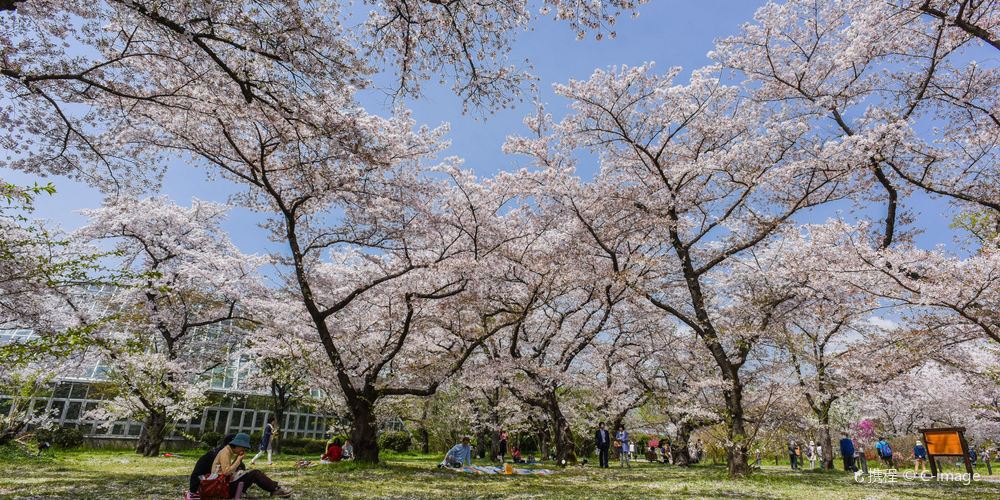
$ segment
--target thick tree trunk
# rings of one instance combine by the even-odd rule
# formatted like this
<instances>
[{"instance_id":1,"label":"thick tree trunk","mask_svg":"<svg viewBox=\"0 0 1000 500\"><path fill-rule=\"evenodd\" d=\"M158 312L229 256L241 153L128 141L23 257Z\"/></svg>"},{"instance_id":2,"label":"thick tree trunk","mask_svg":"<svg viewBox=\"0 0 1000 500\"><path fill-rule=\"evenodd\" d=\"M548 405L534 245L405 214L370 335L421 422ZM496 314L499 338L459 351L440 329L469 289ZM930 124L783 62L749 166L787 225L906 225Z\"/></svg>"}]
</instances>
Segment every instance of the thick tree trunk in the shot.
<instances>
[{"instance_id":1,"label":"thick tree trunk","mask_svg":"<svg viewBox=\"0 0 1000 500\"><path fill-rule=\"evenodd\" d=\"M489 431L481 430L476 434L476 454L478 458L486 458L493 461L493 458L489 456L492 451L491 434ZM486 446L489 445L489 448Z\"/></svg>"},{"instance_id":2,"label":"thick tree trunk","mask_svg":"<svg viewBox=\"0 0 1000 500\"><path fill-rule=\"evenodd\" d=\"M135 452L149 458L158 455L163 441L166 425L166 417L164 413L160 412L151 412L144 421L144 425L140 435L140 440Z\"/></svg>"},{"instance_id":3,"label":"thick tree trunk","mask_svg":"<svg viewBox=\"0 0 1000 500\"><path fill-rule=\"evenodd\" d=\"M553 395L552 400L553 404L550 410L554 425L555 434L556 456L557 463L562 464L564 459L566 464L574 464L578 461L575 451L575 444L572 430L568 421L562 413Z\"/></svg>"},{"instance_id":4,"label":"thick tree trunk","mask_svg":"<svg viewBox=\"0 0 1000 500\"><path fill-rule=\"evenodd\" d=\"M730 379L730 387L723 392L727 407L728 432L729 444L727 448L727 457L729 477L742 477L749 476L752 471L748 461L749 457L749 437L746 430L746 424L742 399L743 386L737 375Z\"/></svg>"},{"instance_id":5,"label":"thick tree trunk","mask_svg":"<svg viewBox=\"0 0 1000 500\"><path fill-rule=\"evenodd\" d=\"M690 426L686 424L682 424L677 427L677 432L674 440L671 444L671 453L674 465L683 466L690 466L690 456L689 441L692 430Z\"/></svg>"},{"instance_id":6,"label":"thick tree trunk","mask_svg":"<svg viewBox=\"0 0 1000 500\"><path fill-rule=\"evenodd\" d=\"M420 439L421 443L421 452L424 454L430 454L429 439L429 432L426 428L422 427L419 430Z\"/></svg>"},{"instance_id":7,"label":"thick tree trunk","mask_svg":"<svg viewBox=\"0 0 1000 500\"><path fill-rule=\"evenodd\" d=\"M823 469L830 470L834 470L834 460L832 435L829 422L829 410L827 410L821 419L822 429L821 428L822 436L822 444L823 448L821 457L823 465Z\"/></svg>"},{"instance_id":8,"label":"thick tree trunk","mask_svg":"<svg viewBox=\"0 0 1000 500\"><path fill-rule=\"evenodd\" d=\"M276 432L272 435L271 448L273 453L280 453L281 440L279 434L285 423L285 414L290 405L290 396L286 387L272 380L271 390L272 396L272 408L274 415L277 420L277 427Z\"/></svg>"},{"instance_id":9,"label":"thick tree trunk","mask_svg":"<svg viewBox=\"0 0 1000 500\"><path fill-rule=\"evenodd\" d=\"M549 455L548 429L543 427L538 433L539 451L540 455L540 459L547 459Z\"/></svg>"},{"instance_id":10,"label":"thick tree trunk","mask_svg":"<svg viewBox=\"0 0 1000 500\"><path fill-rule=\"evenodd\" d=\"M135 453L140 455L144 455L149 441L148 436L148 430L151 425L151 416L147 416L144 420L144 422L139 435L138 442L135 449Z\"/></svg>"},{"instance_id":11,"label":"thick tree trunk","mask_svg":"<svg viewBox=\"0 0 1000 500\"><path fill-rule=\"evenodd\" d=\"M356 460L360 462L377 463L379 459L379 453L377 439L377 423L375 417L373 404L362 397L348 403L352 414L351 438Z\"/></svg>"}]
</instances>

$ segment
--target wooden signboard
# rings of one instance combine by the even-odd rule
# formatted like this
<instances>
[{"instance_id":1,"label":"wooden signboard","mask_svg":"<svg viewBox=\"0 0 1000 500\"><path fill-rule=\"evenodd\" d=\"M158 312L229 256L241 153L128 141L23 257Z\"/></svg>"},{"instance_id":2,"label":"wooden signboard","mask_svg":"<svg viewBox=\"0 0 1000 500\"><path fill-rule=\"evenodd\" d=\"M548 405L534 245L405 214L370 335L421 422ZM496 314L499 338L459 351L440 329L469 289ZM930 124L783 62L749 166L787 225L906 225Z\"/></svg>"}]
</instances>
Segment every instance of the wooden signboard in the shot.
<instances>
[{"instance_id":1,"label":"wooden signboard","mask_svg":"<svg viewBox=\"0 0 1000 500\"><path fill-rule=\"evenodd\" d=\"M967 472L972 475L973 471L969 455L968 445L964 437L964 433L965 429L960 427L944 428L921 429L931 468L932 475L937 476L938 472L935 456L958 456L963 457Z\"/></svg>"}]
</instances>

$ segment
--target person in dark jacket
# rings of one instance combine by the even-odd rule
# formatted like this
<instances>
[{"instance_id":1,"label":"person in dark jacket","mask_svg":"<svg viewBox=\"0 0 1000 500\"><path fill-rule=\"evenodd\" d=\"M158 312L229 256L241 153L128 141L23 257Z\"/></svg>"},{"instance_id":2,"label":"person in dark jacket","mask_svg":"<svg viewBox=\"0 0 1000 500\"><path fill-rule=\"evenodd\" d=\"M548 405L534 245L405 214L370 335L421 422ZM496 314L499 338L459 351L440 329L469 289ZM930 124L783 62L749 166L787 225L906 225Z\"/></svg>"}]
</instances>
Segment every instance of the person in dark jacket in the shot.
<instances>
[{"instance_id":1,"label":"person in dark jacket","mask_svg":"<svg viewBox=\"0 0 1000 500\"><path fill-rule=\"evenodd\" d=\"M595 434L595 443L599 453L599 467L604 468L609 468L609 449L611 444L610 433L606 427L606 423L602 421L599 424L599 428Z\"/></svg>"},{"instance_id":2,"label":"person in dark jacket","mask_svg":"<svg viewBox=\"0 0 1000 500\"><path fill-rule=\"evenodd\" d=\"M198 459L196 463L193 471L189 479L189 491L196 494L200 486L200 476L212 474L211 468L216 456L222 448L230 444L236 436L236 433L226 435L218 446L209 450ZM240 470L245 469L245 465L241 463L239 467Z\"/></svg>"},{"instance_id":3,"label":"person in dark jacket","mask_svg":"<svg viewBox=\"0 0 1000 500\"><path fill-rule=\"evenodd\" d=\"M917 440L913 449L914 465L914 473L920 472L922 474L926 472L927 451L926 448L920 440Z\"/></svg>"},{"instance_id":4,"label":"person in dark jacket","mask_svg":"<svg viewBox=\"0 0 1000 500\"><path fill-rule=\"evenodd\" d=\"M857 471L854 461L854 457L855 449L854 444L850 437L845 433L840 441L840 449L844 464L845 471Z\"/></svg>"}]
</instances>

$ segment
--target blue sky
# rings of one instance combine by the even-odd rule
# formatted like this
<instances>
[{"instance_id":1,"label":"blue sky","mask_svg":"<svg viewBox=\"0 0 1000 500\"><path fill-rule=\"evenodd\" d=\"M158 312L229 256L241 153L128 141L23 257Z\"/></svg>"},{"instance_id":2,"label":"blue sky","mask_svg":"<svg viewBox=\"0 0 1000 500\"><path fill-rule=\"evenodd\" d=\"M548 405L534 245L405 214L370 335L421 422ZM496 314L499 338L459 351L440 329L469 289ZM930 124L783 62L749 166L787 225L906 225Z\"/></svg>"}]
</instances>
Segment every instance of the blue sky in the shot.
<instances>
[{"instance_id":1,"label":"blue sky","mask_svg":"<svg viewBox=\"0 0 1000 500\"><path fill-rule=\"evenodd\" d=\"M552 84L588 77L595 69L624 64L631 66L654 60L661 71L673 66L683 66L682 82L693 69L708 64L707 53L712 49L715 38L735 33L741 24L751 20L754 12L764 2L755 0L656 0L640 7L639 18L623 17L616 26L618 38L596 41L592 37L578 42L567 24L539 18L528 32L519 34L513 48L512 61L530 60L538 80L539 97L557 118L564 114L567 103L552 94ZM407 102L418 122L432 126L447 122L451 124L451 148L446 154L465 158L465 168L472 168L482 176L521 166L525 159L503 155L500 148L508 134L524 132L522 117L533 112L530 94L513 108L490 114L462 114L462 101L449 88L430 81L425 84L423 98ZM99 205L102 199L97 191L64 178L53 178L58 194L38 200L36 216L57 222L68 230L84 222L77 210ZM221 181L208 182L201 171L178 162L168 170L163 191L178 203L187 204L192 197L223 202L232 189ZM942 205L922 197L907 202L919 212L927 231L919 240L923 245L951 244L951 235ZM238 210L231 214L227 227L235 243L245 252L262 252L270 248L266 236L249 213ZM370 113L387 113L391 102L376 93L370 93L361 100ZM16 183L30 183L38 179L4 170L0 176ZM833 208L809 216L810 221L820 221L834 214Z\"/></svg>"}]
</instances>

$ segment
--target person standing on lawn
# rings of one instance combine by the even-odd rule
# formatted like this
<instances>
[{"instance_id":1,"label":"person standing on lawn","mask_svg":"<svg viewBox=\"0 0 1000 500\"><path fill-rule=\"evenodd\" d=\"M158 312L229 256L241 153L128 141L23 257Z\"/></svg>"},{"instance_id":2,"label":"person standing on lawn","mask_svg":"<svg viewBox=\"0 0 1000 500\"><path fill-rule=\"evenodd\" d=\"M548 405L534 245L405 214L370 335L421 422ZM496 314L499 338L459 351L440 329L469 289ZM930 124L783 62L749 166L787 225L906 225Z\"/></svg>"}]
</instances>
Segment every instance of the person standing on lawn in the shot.
<instances>
[{"instance_id":1,"label":"person standing on lawn","mask_svg":"<svg viewBox=\"0 0 1000 500\"><path fill-rule=\"evenodd\" d=\"M595 434L595 443L598 450L599 458L599 467L604 468L609 468L609 449L611 445L610 434L606 427L606 423L602 421L599 423L599 427Z\"/></svg>"},{"instance_id":2,"label":"person standing on lawn","mask_svg":"<svg viewBox=\"0 0 1000 500\"><path fill-rule=\"evenodd\" d=\"M857 470L854 461L855 448L853 442L845 432L840 442L840 449L843 460L845 471L853 472Z\"/></svg>"},{"instance_id":3,"label":"person standing on lawn","mask_svg":"<svg viewBox=\"0 0 1000 500\"><path fill-rule=\"evenodd\" d=\"M879 440L876 445L876 449L880 458L881 458L885 465L890 468L894 467L893 457L893 453L891 447L886 439L883 435Z\"/></svg>"},{"instance_id":4,"label":"person standing on lawn","mask_svg":"<svg viewBox=\"0 0 1000 500\"><path fill-rule=\"evenodd\" d=\"M914 464L914 473L917 473L919 468L921 474L926 472L927 451L923 444L920 440L917 440L913 450Z\"/></svg>"},{"instance_id":5,"label":"person standing on lawn","mask_svg":"<svg viewBox=\"0 0 1000 500\"><path fill-rule=\"evenodd\" d=\"M266 451L267 455L267 464L272 466L272 438L277 429L277 420L273 415L265 426L260 444L258 453L251 459L250 464L254 465L255 461Z\"/></svg>"},{"instance_id":6,"label":"person standing on lawn","mask_svg":"<svg viewBox=\"0 0 1000 500\"><path fill-rule=\"evenodd\" d=\"M502 429L499 436L499 456L501 464L505 463L505 458L507 451L508 433Z\"/></svg>"},{"instance_id":7,"label":"person standing on lawn","mask_svg":"<svg viewBox=\"0 0 1000 500\"><path fill-rule=\"evenodd\" d=\"M250 447L249 436L245 433L238 433L232 441L221 449L214 459L211 470L221 475L230 475L229 489L231 497L235 496L239 484L243 484L244 495L254 484L271 494L271 496L284 497L291 496L291 493L281 487L260 470L239 471L239 468L247 451Z\"/></svg>"},{"instance_id":8,"label":"person standing on lawn","mask_svg":"<svg viewBox=\"0 0 1000 500\"><path fill-rule=\"evenodd\" d=\"M621 444L620 462L622 467L627 467L631 468L629 453L630 448L629 445L629 436L623 425L619 425L617 435L616 433L616 438Z\"/></svg>"}]
</instances>

